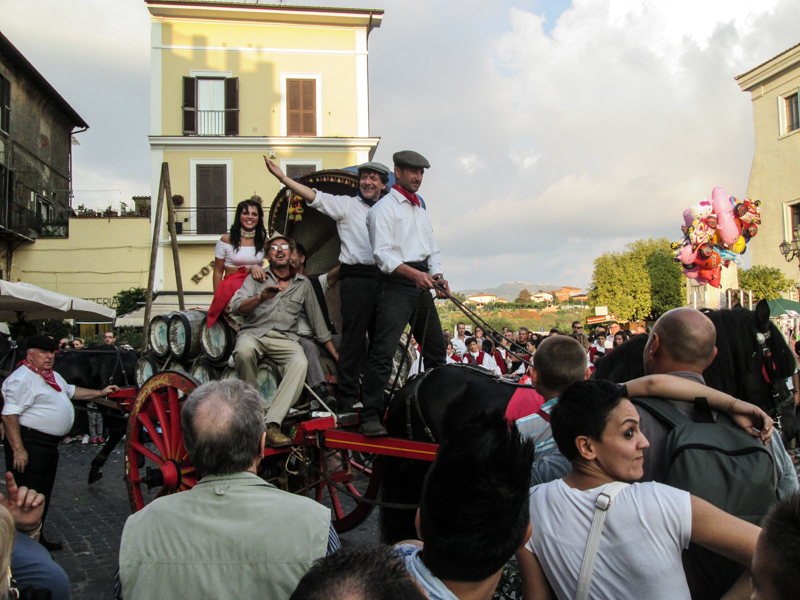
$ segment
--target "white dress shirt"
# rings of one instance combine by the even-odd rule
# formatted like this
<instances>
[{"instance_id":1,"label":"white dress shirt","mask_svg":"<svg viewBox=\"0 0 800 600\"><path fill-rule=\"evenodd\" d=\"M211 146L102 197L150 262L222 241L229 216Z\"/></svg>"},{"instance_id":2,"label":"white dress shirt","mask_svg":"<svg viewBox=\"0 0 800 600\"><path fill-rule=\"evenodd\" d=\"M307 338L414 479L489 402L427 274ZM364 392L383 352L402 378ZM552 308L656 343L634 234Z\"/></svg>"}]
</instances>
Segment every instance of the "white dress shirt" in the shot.
<instances>
[{"instance_id":1,"label":"white dress shirt","mask_svg":"<svg viewBox=\"0 0 800 600\"><path fill-rule=\"evenodd\" d=\"M442 273L440 252L434 238L432 222L428 213L425 209L415 206L396 190L393 189L370 209L367 219L370 241L375 262L383 273L391 274L401 263L427 261L430 275Z\"/></svg>"},{"instance_id":2,"label":"white dress shirt","mask_svg":"<svg viewBox=\"0 0 800 600\"><path fill-rule=\"evenodd\" d=\"M336 196L315 190L316 195L313 201L308 202L309 206L330 217L336 221L341 244L339 259L341 263L351 265L357 264L374 265L375 261L366 224L370 208L359 197L345 196Z\"/></svg>"},{"instance_id":3,"label":"white dress shirt","mask_svg":"<svg viewBox=\"0 0 800 600\"><path fill-rule=\"evenodd\" d=\"M463 341L456 335L449 340L452 344L456 353L462 356L467 353L467 348L465 343L466 335Z\"/></svg>"},{"instance_id":4,"label":"white dress shirt","mask_svg":"<svg viewBox=\"0 0 800 600\"><path fill-rule=\"evenodd\" d=\"M45 382L43 377L23 365L14 371L3 383L2 390L5 401L2 415L18 415L20 425L54 436L65 436L71 429L74 418L74 410L71 399L75 391L75 386L68 384L59 373L54 373L55 379L62 391L58 391Z\"/></svg>"}]
</instances>

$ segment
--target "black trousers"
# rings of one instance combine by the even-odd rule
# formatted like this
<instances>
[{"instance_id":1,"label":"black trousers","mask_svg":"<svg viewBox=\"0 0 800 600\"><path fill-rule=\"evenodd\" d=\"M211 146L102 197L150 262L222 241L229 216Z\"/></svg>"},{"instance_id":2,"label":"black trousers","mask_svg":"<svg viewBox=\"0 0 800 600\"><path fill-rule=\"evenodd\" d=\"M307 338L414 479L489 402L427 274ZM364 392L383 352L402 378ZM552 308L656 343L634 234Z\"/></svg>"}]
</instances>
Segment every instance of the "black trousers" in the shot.
<instances>
[{"instance_id":1,"label":"black trousers","mask_svg":"<svg viewBox=\"0 0 800 600\"><path fill-rule=\"evenodd\" d=\"M365 338L374 314L376 302L376 277L346 276L340 283L342 326L342 337L337 368L337 384L339 401L342 408L351 408L358 398L360 370L365 346Z\"/></svg>"},{"instance_id":2,"label":"black trousers","mask_svg":"<svg viewBox=\"0 0 800 600\"><path fill-rule=\"evenodd\" d=\"M362 388L362 401L364 408L361 412L361 421L378 420L384 415L384 391L391 376L392 368L392 360L397 350L401 335L407 325L412 321L415 310L420 309L412 331L417 342L424 345L422 350L425 370L446 364L446 350L439 317L430 291L419 289L412 285L393 281L379 282L377 288L376 319L376 331L371 353L368 360Z\"/></svg>"},{"instance_id":3,"label":"black trousers","mask_svg":"<svg viewBox=\"0 0 800 600\"><path fill-rule=\"evenodd\" d=\"M23 474L13 468L14 461L12 448L7 436L4 445L4 451L7 471L12 473L18 486L25 486L43 494L45 498L45 506L42 518L43 523L49 510L53 488L55 482L59 456L58 445L61 440L61 436L53 436L20 425L20 433L23 444L28 454L28 463Z\"/></svg>"}]
</instances>

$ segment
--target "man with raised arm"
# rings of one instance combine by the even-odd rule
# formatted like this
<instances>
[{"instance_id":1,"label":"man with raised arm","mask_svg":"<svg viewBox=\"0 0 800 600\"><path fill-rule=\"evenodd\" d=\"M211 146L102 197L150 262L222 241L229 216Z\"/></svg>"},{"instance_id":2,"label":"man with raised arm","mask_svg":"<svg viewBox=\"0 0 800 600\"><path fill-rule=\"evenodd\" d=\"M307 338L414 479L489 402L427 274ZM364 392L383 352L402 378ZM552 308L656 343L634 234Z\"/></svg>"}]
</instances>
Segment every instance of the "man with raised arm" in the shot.
<instances>
[{"instance_id":1,"label":"man with raised arm","mask_svg":"<svg viewBox=\"0 0 800 600\"><path fill-rule=\"evenodd\" d=\"M436 285L449 293L449 286L442 274L440 253L434 237L431 219L416 193L422 182L425 169L430 167L429 163L419 152L403 151L393 155L396 183L389 193L370 209L367 220L374 259L379 268L376 311L376 334L365 372L362 393L361 432L369 436L384 436L388 433L380 423L384 410L384 391L392 372L392 359L397 349L398 341L407 324L412 323L411 332L421 345L425 367L430 368L446 364L446 351L440 320L430 292ZM436 296L444 299L446 295L437 289Z\"/></svg>"},{"instance_id":2,"label":"man with raised arm","mask_svg":"<svg viewBox=\"0 0 800 600\"><path fill-rule=\"evenodd\" d=\"M337 368L337 382L340 410L350 410L358 398L359 368L365 348L365 337L375 309L375 287L377 271L367 228L367 215L370 209L380 198L388 182L389 168L378 162L364 163L358 167L359 185L357 196L336 196L318 191L286 176L279 166L265 157L267 168L280 182L305 200L308 205L335 220L341 244L339 258L341 268L339 272L342 321L342 337Z\"/></svg>"}]
</instances>

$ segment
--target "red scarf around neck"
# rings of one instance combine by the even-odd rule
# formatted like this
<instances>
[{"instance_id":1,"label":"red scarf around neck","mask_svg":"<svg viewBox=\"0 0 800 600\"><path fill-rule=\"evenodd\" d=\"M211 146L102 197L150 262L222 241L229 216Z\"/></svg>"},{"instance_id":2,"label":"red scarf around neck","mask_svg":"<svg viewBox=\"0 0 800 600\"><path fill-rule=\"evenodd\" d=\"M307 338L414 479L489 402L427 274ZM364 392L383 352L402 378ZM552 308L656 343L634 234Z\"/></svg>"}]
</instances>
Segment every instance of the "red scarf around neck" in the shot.
<instances>
[{"instance_id":1,"label":"red scarf around neck","mask_svg":"<svg viewBox=\"0 0 800 600\"><path fill-rule=\"evenodd\" d=\"M296 271L293 265L290 265L289 270L289 275L286 277L282 277L278 276L273 270L273 276L275 277L278 282L288 281L293 278L296 274Z\"/></svg>"},{"instance_id":2,"label":"red scarf around neck","mask_svg":"<svg viewBox=\"0 0 800 600\"><path fill-rule=\"evenodd\" d=\"M47 384L57 391L61 393L62 389L58 384L56 380L52 369L39 369L36 367L26 359L20 363L33 372L41 376Z\"/></svg>"},{"instance_id":3,"label":"red scarf around neck","mask_svg":"<svg viewBox=\"0 0 800 600\"><path fill-rule=\"evenodd\" d=\"M391 187L398 191L402 195L413 205L417 207L421 207L421 205L417 195L408 191L396 184Z\"/></svg>"}]
</instances>

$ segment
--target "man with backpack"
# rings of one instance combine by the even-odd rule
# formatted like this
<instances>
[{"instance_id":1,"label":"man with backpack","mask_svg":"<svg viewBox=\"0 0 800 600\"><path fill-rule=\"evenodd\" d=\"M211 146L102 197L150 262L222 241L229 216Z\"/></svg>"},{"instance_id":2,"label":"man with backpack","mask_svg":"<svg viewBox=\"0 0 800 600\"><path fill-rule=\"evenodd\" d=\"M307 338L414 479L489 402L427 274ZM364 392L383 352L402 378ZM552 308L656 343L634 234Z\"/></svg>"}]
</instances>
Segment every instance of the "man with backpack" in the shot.
<instances>
[{"instance_id":1,"label":"man with backpack","mask_svg":"<svg viewBox=\"0 0 800 600\"><path fill-rule=\"evenodd\" d=\"M633 400L640 417L640 429L651 445L644 453L643 481L658 481L691 492L731 514L757 524L779 498L798 490L798 482L791 461L776 436L765 446L758 440L737 429L726 416L712 412L701 397L693 403L637 398ZM716 330L710 319L694 308L684 307L668 311L655 324L645 347L643 359L646 375L669 374L705 385L702 374L716 356ZM692 545L684 556L684 564L693 597L720 598L743 570L720 556Z\"/></svg>"}]
</instances>

